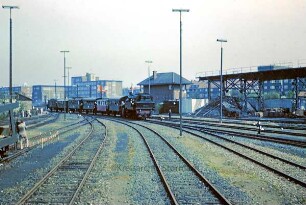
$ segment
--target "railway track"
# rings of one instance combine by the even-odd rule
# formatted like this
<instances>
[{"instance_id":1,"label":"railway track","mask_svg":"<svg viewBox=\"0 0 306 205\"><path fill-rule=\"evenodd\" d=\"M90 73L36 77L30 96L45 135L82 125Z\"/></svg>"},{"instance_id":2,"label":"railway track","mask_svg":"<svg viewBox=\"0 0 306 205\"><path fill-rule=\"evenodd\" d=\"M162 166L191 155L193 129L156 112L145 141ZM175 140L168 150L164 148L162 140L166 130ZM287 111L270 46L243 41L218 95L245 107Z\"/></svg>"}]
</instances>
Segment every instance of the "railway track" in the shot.
<instances>
[{"instance_id":1,"label":"railway track","mask_svg":"<svg viewBox=\"0 0 306 205\"><path fill-rule=\"evenodd\" d=\"M273 155L267 153L251 147L247 146L224 137L218 134L206 131L202 129L198 129L193 127L187 127L185 125L183 131L192 135L214 144L227 150L262 167L284 178L285 179L300 185L303 187L306 187L306 172L305 174L306 166L298 164L282 158L277 156ZM287 166L292 166L294 170L288 169L290 170L280 170L279 168L275 168L271 165L263 162L253 157L247 155L250 150L258 153L266 157L272 158L273 160L277 160L283 163ZM245 148L248 149L243 152L236 151L232 145L225 144L220 142L220 139ZM149 122L152 123L170 127L177 129L179 129L179 125L169 124L170 123L153 122ZM203 136L203 134L211 135L215 137L215 139ZM299 169L301 169L303 173L300 177L299 174L293 174L299 172ZM194 131L202 132L200 134L194 133Z\"/></svg>"},{"instance_id":2,"label":"railway track","mask_svg":"<svg viewBox=\"0 0 306 205\"><path fill-rule=\"evenodd\" d=\"M75 200L83 186L99 154L103 148L106 136L106 128L104 124L95 120L90 123L92 127L90 133L64 158L27 192L16 204L48 204L52 203L59 204L74 204ZM100 128L102 125L105 133L101 133Z\"/></svg>"},{"instance_id":3,"label":"railway track","mask_svg":"<svg viewBox=\"0 0 306 205\"><path fill-rule=\"evenodd\" d=\"M282 144L295 146L299 147L306 148L306 142L305 138L304 138L301 133L301 140L293 140L290 136L280 137L272 136L266 135L268 134L262 135L254 134L254 132L256 132L254 128L251 128L252 132L243 132L245 131L249 131L249 129L247 128L243 128L235 126L229 126L222 124L213 123L212 126L207 125L209 124L203 123L195 123L192 121L184 120L185 124L183 125L184 127L200 129L207 132L213 133L226 134L230 134L241 137L246 138L259 140L264 141L268 141ZM172 120L170 121L166 121L170 124L177 125L178 120ZM153 120L157 122L161 120ZM296 135L292 136L296 138ZM266 129L264 132L266 133Z\"/></svg>"},{"instance_id":4,"label":"railway track","mask_svg":"<svg viewBox=\"0 0 306 205\"><path fill-rule=\"evenodd\" d=\"M213 127L231 129L236 129L248 131L257 132L257 128L255 125L256 122L251 121L249 122L238 120L223 120L223 121L221 125L217 120L200 119L202 120L196 119L189 119L187 118L182 120L183 123L196 125ZM277 134L294 136L304 138L306 137L306 125L304 124L299 124L295 125L283 123L271 124L267 122L261 121L262 124L265 129L265 133ZM176 118L172 118L171 122L172 121L174 122L178 122L180 121ZM153 119L159 119L158 117L154 117Z\"/></svg>"},{"instance_id":5,"label":"railway track","mask_svg":"<svg viewBox=\"0 0 306 205\"><path fill-rule=\"evenodd\" d=\"M48 115L50 116L45 119L35 119L34 122L27 122L27 129L33 129L38 127L41 126L51 123L52 123L58 120L59 116L59 114L51 114L53 115Z\"/></svg>"},{"instance_id":6,"label":"railway track","mask_svg":"<svg viewBox=\"0 0 306 205\"><path fill-rule=\"evenodd\" d=\"M202 175L199 170L198 170L163 137L153 130L145 126L134 123L121 120L107 119L109 120L123 124L130 127L140 134L145 143L156 168L164 185L165 189L172 204L231 204L231 202L216 189L213 184ZM156 137L148 136L148 132L154 135Z\"/></svg>"},{"instance_id":7,"label":"railway track","mask_svg":"<svg viewBox=\"0 0 306 205\"><path fill-rule=\"evenodd\" d=\"M32 142L35 141L37 142L35 143L29 143L33 145L32 146L24 148L25 149L15 151L11 154L5 157L0 159L0 163L8 162L22 155L39 146L40 146L40 140L46 138L41 135L36 135L38 136L35 136L30 139ZM75 123L56 129L48 131L48 133L55 133L58 135L63 134L67 132L72 131L76 128L85 124L88 124L89 122L88 120L84 119L85 120ZM46 141L49 141L53 139L55 137L50 136L48 137L47 137Z\"/></svg>"}]
</instances>

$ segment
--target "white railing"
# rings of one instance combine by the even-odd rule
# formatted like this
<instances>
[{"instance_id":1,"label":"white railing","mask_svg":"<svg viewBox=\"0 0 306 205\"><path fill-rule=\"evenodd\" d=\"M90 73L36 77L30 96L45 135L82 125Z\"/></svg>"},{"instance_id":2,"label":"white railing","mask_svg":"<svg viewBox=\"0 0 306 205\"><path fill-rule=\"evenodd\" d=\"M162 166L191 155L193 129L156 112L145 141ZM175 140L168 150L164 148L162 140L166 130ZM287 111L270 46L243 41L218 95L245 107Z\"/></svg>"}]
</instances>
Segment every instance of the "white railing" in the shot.
<instances>
[{"instance_id":1,"label":"white railing","mask_svg":"<svg viewBox=\"0 0 306 205\"><path fill-rule=\"evenodd\" d=\"M273 66L275 67L274 70L279 69L284 69L297 68L306 67L306 59L299 59L299 60L292 62L281 62L268 65L261 65L264 66ZM232 68L223 70L223 75L235 74L242 73L257 72L259 66L250 66L246 67ZM196 74L196 78L210 76L219 76L220 74L220 69L216 69L212 71L210 71L200 72Z\"/></svg>"}]
</instances>

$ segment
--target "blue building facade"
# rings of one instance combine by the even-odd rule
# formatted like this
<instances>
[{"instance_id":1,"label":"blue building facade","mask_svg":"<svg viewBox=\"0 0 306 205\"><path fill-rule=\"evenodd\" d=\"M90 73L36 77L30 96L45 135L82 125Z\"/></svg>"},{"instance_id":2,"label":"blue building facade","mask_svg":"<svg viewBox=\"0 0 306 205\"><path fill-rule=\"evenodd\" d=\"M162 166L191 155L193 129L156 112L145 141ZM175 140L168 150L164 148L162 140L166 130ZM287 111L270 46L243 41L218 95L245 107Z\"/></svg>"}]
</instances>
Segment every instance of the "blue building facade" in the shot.
<instances>
[{"instance_id":1,"label":"blue building facade","mask_svg":"<svg viewBox=\"0 0 306 205\"><path fill-rule=\"evenodd\" d=\"M187 98L196 99L208 99L209 97L208 83L204 81L192 81L192 84L187 86L186 90L187 94ZM212 99L213 98L215 98L219 96L220 95L220 91L218 87L212 86L210 89Z\"/></svg>"},{"instance_id":2,"label":"blue building facade","mask_svg":"<svg viewBox=\"0 0 306 205\"><path fill-rule=\"evenodd\" d=\"M53 98L62 99L64 98L64 86L46 85L33 85L32 88L32 102L33 106L38 107L43 107L47 105L48 100ZM66 87L66 90L68 90L68 87Z\"/></svg>"},{"instance_id":3,"label":"blue building facade","mask_svg":"<svg viewBox=\"0 0 306 205\"><path fill-rule=\"evenodd\" d=\"M100 80L96 77L93 76L93 74L86 73L86 75L84 76L71 77L72 86L68 86L68 98L77 97L95 98L106 97L110 98L115 97L121 97L122 95L122 81L112 80Z\"/></svg>"},{"instance_id":4,"label":"blue building facade","mask_svg":"<svg viewBox=\"0 0 306 205\"><path fill-rule=\"evenodd\" d=\"M3 99L9 99L9 87L1 87L0 90L0 98ZM22 88L20 87L22 86L14 86L13 88L12 86L12 90L13 96L15 92L20 93L21 93Z\"/></svg>"}]
</instances>

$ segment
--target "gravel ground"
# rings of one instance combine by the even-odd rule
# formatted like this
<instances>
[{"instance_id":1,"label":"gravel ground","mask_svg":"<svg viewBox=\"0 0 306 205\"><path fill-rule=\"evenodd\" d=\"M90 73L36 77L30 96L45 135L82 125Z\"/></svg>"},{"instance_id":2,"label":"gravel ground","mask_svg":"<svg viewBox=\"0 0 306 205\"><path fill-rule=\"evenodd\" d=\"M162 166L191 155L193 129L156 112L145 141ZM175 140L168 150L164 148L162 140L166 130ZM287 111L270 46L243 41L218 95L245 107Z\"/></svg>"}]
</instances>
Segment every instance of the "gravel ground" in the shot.
<instances>
[{"instance_id":1,"label":"gravel ground","mask_svg":"<svg viewBox=\"0 0 306 205\"><path fill-rule=\"evenodd\" d=\"M288 160L292 160L294 162L299 164L304 165L306 164L305 157L306 159L306 151L305 149L287 145L285 145L277 143L260 141L261 140L256 140L243 138L232 136L226 136L228 137L242 143L256 148L274 155L282 157Z\"/></svg>"},{"instance_id":2,"label":"gravel ground","mask_svg":"<svg viewBox=\"0 0 306 205\"><path fill-rule=\"evenodd\" d=\"M67 197L72 197L73 191L76 190L79 185L79 183L83 178L92 160L100 146L101 143L104 137L100 135L101 131L101 125L95 121L93 124L93 131L87 140L80 146L76 149L66 162L62 164L60 168L55 171L42 186L39 187L27 202L27 203L38 202L58 203L67 204L71 200Z\"/></svg>"},{"instance_id":3,"label":"gravel ground","mask_svg":"<svg viewBox=\"0 0 306 205\"><path fill-rule=\"evenodd\" d=\"M181 159L162 139L151 131L142 127L137 126L145 136L146 139L165 177L166 178L171 190L175 196L179 204L209 204L207 203L217 204L221 202L219 200L211 191L197 176Z\"/></svg>"},{"instance_id":4,"label":"gravel ground","mask_svg":"<svg viewBox=\"0 0 306 205\"><path fill-rule=\"evenodd\" d=\"M107 139L104 149L98 159L98 161L91 173L89 179L85 185L86 189L83 189L79 199L79 204L162 204L169 204L168 199L154 167L148 152L140 136L132 129L119 124L107 121L102 121L106 124L108 132Z\"/></svg>"},{"instance_id":5,"label":"gravel ground","mask_svg":"<svg viewBox=\"0 0 306 205\"><path fill-rule=\"evenodd\" d=\"M98 159L98 163L94 167L80 195L78 204L170 204L167 195L141 138L134 130L123 125L104 120L108 130L108 136L105 146ZM223 193L235 204L306 204L306 193L305 189L271 173L257 165L239 157L219 147L184 132L183 137L179 137L179 131L168 127L148 124L155 130L164 136L190 161ZM37 148L18 158L9 163L0 164L0 204L13 204L39 179L73 147L78 141L82 139L83 133L88 133L89 125L67 133L45 144L43 148ZM233 137L231 138L248 145L253 146L261 150L296 162L305 165L305 149L295 148L291 146L279 145L273 143ZM30 138L39 134L50 131L50 126L54 129L68 125L82 119L74 115L67 114L64 122L62 114L56 122L27 131ZM141 124L149 125L143 121L134 121ZM250 155L257 156L250 151Z\"/></svg>"},{"instance_id":6,"label":"gravel ground","mask_svg":"<svg viewBox=\"0 0 306 205\"><path fill-rule=\"evenodd\" d=\"M60 128L64 126L67 126L78 121L82 121L83 119L83 117L78 117L77 115L71 114L67 114L66 116L66 120L64 120L64 115L62 114L60 114L58 118L55 122L49 123L45 125L37 127L34 129L28 129L27 132L28 137L31 142L31 138L36 136L39 135L48 135L48 133L52 130L54 130Z\"/></svg>"},{"instance_id":7,"label":"gravel ground","mask_svg":"<svg viewBox=\"0 0 306 205\"><path fill-rule=\"evenodd\" d=\"M234 150L251 158L257 160L257 161L273 168L287 174L287 175L292 176L306 183L306 174L305 170L300 169L276 159L268 157L255 151L248 149L236 144L229 142L217 137L211 136L206 135L205 138L209 139L222 145L230 149ZM300 159L300 162L303 161L305 162L305 159ZM300 148L296 148L301 150L303 150Z\"/></svg>"},{"instance_id":8,"label":"gravel ground","mask_svg":"<svg viewBox=\"0 0 306 205\"><path fill-rule=\"evenodd\" d=\"M179 136L179 131L167 127L156 125L149 125L164 136L166 136L169 141L198 168L204 173L204 176L208 175L217 187L230 198L232 198L233 204L306 204L306 199L305 188L287 181L280 177L271 173L255 164L245 160L235 155L212 144L188 134L184 133L182 137ZM225 191L224 189L224 185L230 185ZM144 122L138 122L142 123L148 124Z\"/></svg>"},{"instance_id":9,"label":"gravel ground","mask_svg":"<svg viewBox=\"0 0 306 205\"><path fill-rule=\"evenodd\" d=\"M12 204L15 202L33 186L36 182L38 180L45 175L47 171L65 155L74 145L82 137L81 133L87 133L89 125L85 125L71 132L63 134L60 136L59 140L56 139L47 143L45 143L43 148L36 148L21 156L8 163L3 164L0 167L0 183L1 187L0 196L0 204Z\"/></svg>"}]
</instances>

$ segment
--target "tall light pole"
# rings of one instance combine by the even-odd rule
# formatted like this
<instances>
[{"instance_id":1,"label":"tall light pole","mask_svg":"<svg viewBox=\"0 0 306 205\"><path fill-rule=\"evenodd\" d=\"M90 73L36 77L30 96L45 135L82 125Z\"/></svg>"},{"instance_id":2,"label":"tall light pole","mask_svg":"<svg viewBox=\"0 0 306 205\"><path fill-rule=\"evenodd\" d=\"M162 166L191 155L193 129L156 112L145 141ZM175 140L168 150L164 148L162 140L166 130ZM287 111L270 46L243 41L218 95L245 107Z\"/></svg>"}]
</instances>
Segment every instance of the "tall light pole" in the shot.
<instances>
[{"instance_id":1,"label":"tall light pole","mask_svg":"<svg viewBox=\"0 0 306 205\"><path fill-rule=\"evenodd\" d=\"M225 39L217 39L217 41L221 43L221 62L220 77L220 123L222 123L222 114L223 116L222 112L223 96L223 76L222 72L223 60L223 50L222 43L224 43L228 41Z\"/></svg>"},{"instance_id":2,"label":"tall light pole","mask_svg":"<svg viewBox=\"0 0 306 205\"><path fill-rule=\"evenodd\" d=\"M172 12L179 12L180 14L180 92L179 99L180 121L180 136L182 136L182 28L181 13L184 12L189 12L189 9L172 9Z\"/></svg>"},{"instance_id":3,"label":"tall light pole","mask_svg":"<svg viewBox=\"0 0 306 205\"><path fill-rule=\"evenodd\" d=\"M148 64L148 77L149 83L148 87L149 93L150 95L150 64L154 62L152 61L148 60L144 62Z\"/></svg>"},{"instance_id":4,"label":"tall light pole","mask_svg":"<svg viewBox=\"0 0 306 205\"><path fill-rule=\"evenodd\" d=\"M10 103L12 103L12 25L11 10L14 9L19 9L19 7L17 6L2 6L3 9L9 9L10 11L10 52L9 67L10 71L9 69L9 89L10 99Z\"/></svg>"},{"instance_id":5,"label":"tall light pole","mask_svg":"<svg viewBox=\"0 0 306 205\"><path fill-rule=\"evenodd\" d=\"M68 77L67 75L68 79L68 86L70 86L70 79L69 74L69 70L73 68L71 67L66 67L66 68L68 71Z\"/></svg>"},{"instance_id":6,"label":"tall light pole","mask_svg":"<svg viewBox=\"0 0 306 205\"><path fill-rule=\"evenodd\" d=\"M68 71L68 97L69 99L70 91L70 79L69 70L73 68L71 67L66 67L66 68Z\"/></svg>"},{"instance_id":7,"label":"tall light pole","mask_svg":"<svg viewBox=\"0 0 306 205\"><path fill-rule=\"evenodd\" d=\"M54 86L55 90L55 97L57 100L57 84L56 86L57 79L55 79L54 82L55 88Z\"/></svg>"},{"instance_id":8,"label":"tall light pole","mask_svg":"<svg viewBox=\"0 0 306 205\"><path fill-rule=\"evenodd\" d=\"M64 53L64 102L65 104L66 98L66 58L65 54L70 52L66 50L64 50L59 52ZM66 106L64 105L64 120L66 120Z\"/></svg>"}]
</instances>

